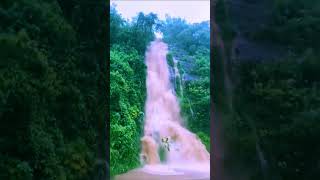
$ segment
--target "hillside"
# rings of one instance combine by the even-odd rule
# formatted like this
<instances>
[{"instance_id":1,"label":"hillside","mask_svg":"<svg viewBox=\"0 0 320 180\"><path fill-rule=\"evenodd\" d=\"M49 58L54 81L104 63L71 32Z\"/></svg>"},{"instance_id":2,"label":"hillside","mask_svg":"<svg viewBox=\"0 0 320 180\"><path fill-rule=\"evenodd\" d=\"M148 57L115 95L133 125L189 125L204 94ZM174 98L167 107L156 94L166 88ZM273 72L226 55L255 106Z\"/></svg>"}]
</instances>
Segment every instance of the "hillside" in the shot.
<instances>
[{"instance_id":1,"label":"hillside","mask_svg":"<svg viewBox=\"0 0 320 180\"><path fill-rule=\"evenodd\" d=\"M319 146L314 144L319 135L319 101L317 97L319 93L319 79L316 72L320 71L319 52L319 41L314 41L320 34L316 32L319 27L319 4L312 1L271 1L237 0L223 1L216 1L215 12L215 20L218 25L222 39L216 49L221 49L222 41L225 46L225 55L216 57L214 62L227 61L225 65L215 64L225 69L224 73L215 72L219 82L225 82L227 75L231 77L230 85L224 83L224 93L215 95L217 110L227 115L219 119L223 126L224 142L228 145L224 148L227 155L224 161L226 168L225 177L229 176L246 176L246 179L316 179L320 177L317 171L319 161L315 158L319 152ZM222 102L229 102L233 105L228 108ZM245 167L239 175L238 167Z\"/></svg>"}]
</instances>

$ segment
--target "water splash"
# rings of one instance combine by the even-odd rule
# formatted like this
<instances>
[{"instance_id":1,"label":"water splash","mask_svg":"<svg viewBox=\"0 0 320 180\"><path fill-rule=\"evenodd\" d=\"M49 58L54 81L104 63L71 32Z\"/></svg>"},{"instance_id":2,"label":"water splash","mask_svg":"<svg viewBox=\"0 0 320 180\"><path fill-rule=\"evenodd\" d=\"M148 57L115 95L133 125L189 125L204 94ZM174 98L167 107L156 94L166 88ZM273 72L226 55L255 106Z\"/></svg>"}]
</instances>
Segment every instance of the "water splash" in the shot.
<instances>
[{"instance_id":1,"label":"water splash","mask_svg":"<svg viewBox=\"0 0 320 180\"><path fill-rule=\"evenodd\" d=\"M145 62L147 66L147 78L146 82L147 90L147 97L145 106L144 135L141 140L142 148L142 154L145 158L146 168L150 169L150 165L159 165L164 164L173 169L188 169L188 164L192 164L192 169L205 169L207 173L209 173L210 155L209 153L196 135L183 127L183 120L180 114L180 107L176 96L170 82L168 65L166 59L167 50L168 46L159 39L152 41L146 53ZM165 162L161 162L159 156L159 148L162 144L160 138L168 138L170 142L170 150L166 151L165 157Z\"/></svg>"}]
</instances>

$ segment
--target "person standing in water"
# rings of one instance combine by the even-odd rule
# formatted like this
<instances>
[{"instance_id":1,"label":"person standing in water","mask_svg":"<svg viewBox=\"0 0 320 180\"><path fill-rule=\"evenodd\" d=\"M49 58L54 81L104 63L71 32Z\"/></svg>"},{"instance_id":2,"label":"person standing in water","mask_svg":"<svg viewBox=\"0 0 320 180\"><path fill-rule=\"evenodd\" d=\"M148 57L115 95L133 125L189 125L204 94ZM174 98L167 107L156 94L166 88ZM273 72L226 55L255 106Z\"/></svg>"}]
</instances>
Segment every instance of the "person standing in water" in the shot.
<instances>
[{"instance_id":1,"label":"person standing in water","mask_svg":"<svg viewBox=\"0 0 320 180\"><path fill-rule=\"evenodd\" d=\"M169 140L169 138L167 137L163 138L161 140L164 145L165 148L169 151L170 151Z\"/></svg>"}]
</instances>

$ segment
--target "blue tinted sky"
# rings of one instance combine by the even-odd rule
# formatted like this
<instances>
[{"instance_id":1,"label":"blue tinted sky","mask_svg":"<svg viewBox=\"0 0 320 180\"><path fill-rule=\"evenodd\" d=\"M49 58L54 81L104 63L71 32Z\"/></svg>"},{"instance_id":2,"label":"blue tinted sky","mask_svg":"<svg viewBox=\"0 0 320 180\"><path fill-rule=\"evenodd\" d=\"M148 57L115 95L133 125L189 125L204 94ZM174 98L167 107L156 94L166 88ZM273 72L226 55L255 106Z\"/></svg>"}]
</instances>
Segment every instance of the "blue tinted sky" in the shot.
<instances>
[{"instance_id":1,"label":"blue tinted sky","mask_svg":"<svg viewBox=\"0 0 320 180\"><path fill-rule=\"evenodd\" d=\"M121 15L126 19L130 19L135 16L136 16L138 12L150 13L151 12L156 13L160 19L165 19L165 13L173 17L180 17L186 19L187 22L192 23L210 20L210 0L200 0L196 1L186 0L187 1L179 0L175 0L171 1L165 0L111 0L111 4L115 3L117 7L116 8Z\"/></svg>"}]
</instances>

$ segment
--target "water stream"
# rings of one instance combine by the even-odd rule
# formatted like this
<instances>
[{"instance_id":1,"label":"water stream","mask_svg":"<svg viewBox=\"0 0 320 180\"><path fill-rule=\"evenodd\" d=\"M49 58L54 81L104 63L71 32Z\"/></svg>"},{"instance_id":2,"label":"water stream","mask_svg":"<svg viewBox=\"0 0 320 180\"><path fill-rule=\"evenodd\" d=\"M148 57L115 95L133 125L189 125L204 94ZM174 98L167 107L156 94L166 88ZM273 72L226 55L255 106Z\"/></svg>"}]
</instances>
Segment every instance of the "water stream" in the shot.
<instances>
[{"instance_id":1,"label":"water stream","mask_svg":"<svg viewBox=\"0 0 320 180\"><path fill-rule=\"evenodd\" d=\"M183 119L180 114L180 106L169 77L169 70L166 57L168 49L167 44L163 43L159 38L151 43L145 55L145 61L147 68L147 78L146 82L147 90L147 98L145 104L143 137L141 139L141 155L142 167L114 177L118 180L170 180L210 180L210 155L205 146L194 133L183 127Z\"/></svg>"},{"instance_id":2,"label":"water stream","mask_svg":"<svg viewBox=\"0 0 320 180\"><path fill-rule=\"evenodd\" d=\"M159 39L152 42L147 50L145 62L147 66L147 97L145 105L144 135L141 139L142 149L141 155L142 154L145 163L144 170L153 173L173 173L181 174L185 170L200 171L210 176L210 155L209 153L196 135L185 128L182 124L183 120L180 114L180 107L169 78L169 70L166 58L167 50L168 46ZM159 150L162 146L166 146L165 156L164 161L160 161ZM177 65L175 60L175 70L178 70ZM176 71L178 77L179 76L178 71Z\"/></svg>"},{"instance_id":3,"label":"water stream","mask_svg":"<svg viewBox=\"0 0 320 180\"><path fill-rule=\"evenodd\" d=\"M179 80L179 87L176 88L179 88L180 96L181 97L183 98L183 86L182 88L183 84L182 77L180 74L180 72L178 68L178 60L174 58L173 59L174 65L175 81Z\"/></svg>"}]
</instances>

